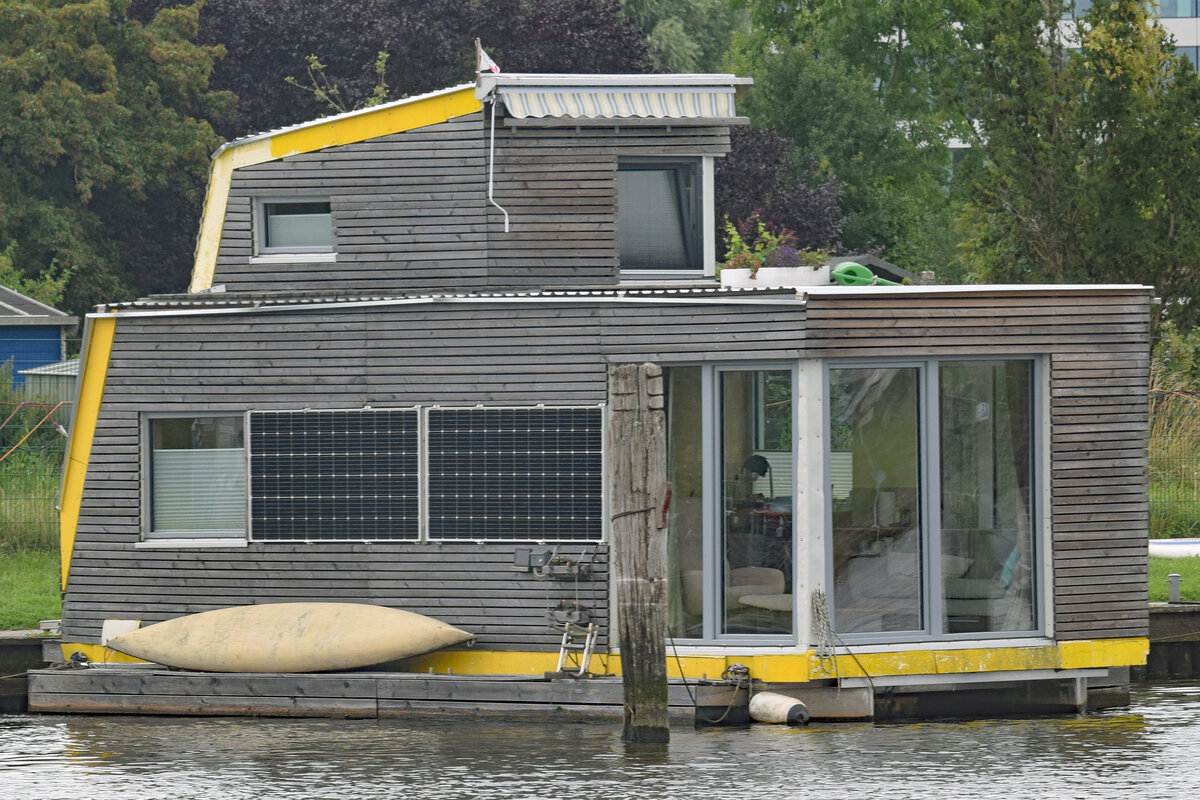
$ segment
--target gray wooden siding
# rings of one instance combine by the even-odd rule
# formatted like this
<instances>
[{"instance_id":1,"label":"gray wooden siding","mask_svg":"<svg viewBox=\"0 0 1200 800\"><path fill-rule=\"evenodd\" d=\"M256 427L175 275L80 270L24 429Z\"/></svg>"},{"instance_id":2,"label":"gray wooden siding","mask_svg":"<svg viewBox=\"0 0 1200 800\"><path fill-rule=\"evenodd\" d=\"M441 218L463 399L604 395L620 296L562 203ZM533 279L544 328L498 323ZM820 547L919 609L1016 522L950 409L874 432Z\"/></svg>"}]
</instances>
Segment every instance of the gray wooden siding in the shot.
<instances>
[{"instance_id":1,"label":"gray wooden siding","mask_svg":"<svg viewBox=\"0 0 1200 800\"><path fill-rule=\"evenodd\" d=\"M728 127L621 127L607 128L585 127L512 128L500 125L497 129L494 198L509 214L510 231L504 232L502 212L488 207L488 283L494 286L547 285L574 281L597 284L616 281L620 259L616 207L618 159L626 157L724 156L729 150Z\"/></svg>"},{"instance_id":2,"label":"gray wooden siding","mask_svg":"<svg viewBox=\"0 0 1200 800\"><path fill-rule=\"evenodd\" d=\"M1060 296L1030 293L810 297L807 309L781 306L490 302L120 319L88 475L64 617L67 637L94 641L104 617L155 619L245 601L252 595L280 599L356 599L422 610L478 633L481 648L555 649L558 636L544 623L547 606L573 594L573 583L543 582L510 570L513 546L494 544L252 544L243 550L135 550L140 534L140 419L146 411L237 412L253 408L332 408L424 404L591 404L605 401L607 364L648 360L666 364L800 358L1037 355L1049 372L1052 544L1055 632L1064 639L1146 635L1147 439L1148 292L1065 290ZM603 615L608 603L603 568L581 590Z\"/></svg>"},{"instance_id":3,"label":"gray wooden siding","mask_svg":"<svg viewBox=\"0 0 1200 800\"><path fill-rule=\"evenodd\" d=\"M281 290L385 289L391 291L420 287L478 286L486 282L486 166L481 113L407 132L290 157L234 170L213 284L224 284L228 291ZM330 197L335 237L336 263L253 263L252 218L255 198Z\"/></svg>"},{"instance_id":4,"label":"gray wooden siding","mask_svg":"<svg viewBox=\"0 0 1200 800\"><path fill-rule=\"evenodd\" d=\"M149 621L256 600L344 600L391 605L428 614L477 634L480 648L556 650L559 635L550 628L545 613L562 599L579 599L607 622L606 549L589 545L559 546L560 555L597 560L597 570L589 580L543 581L511 569L515 544L251 543L246 548L162 550L134 548L140 537L140 426L143 413L159 411L238 412L248 409L325 408L425 404L587 404L605 402L608 361L670 361L799 357L804 311L776 306L535 305L480 303L476 304L276 312L253 314L119 319L86 485L64 613L64 634L74 641L95 641L104 618L137 618ZM770 332L747 337L727 335L729 330Z\"/></svg>"},{"instance_id":5,"label":"gray wooden siding","mask_svg":"<svg viewBox=\"0 0 1200 800\"><path fill-rule=\"evenodd\" d=\"M307 290L398 291L403 289L612 283L617 280L616 177L619 157L725 155L730 145L726 127L496 128L494 199L509 212L510 231L503 231L503 214L486 200L489 134L481 113L424 128L234 170L213 281L231 291ZM253 233L255 200L261 198L330 197L335 237L336 262L254 262Z\"/></svg>"},{"instance_id":6,"label":"gray wooden siding","mask_svg":"<svg viewBox=\"0 0 1200 800\"><path fill-rule=\"evenodd\" d=\"M807 336L808 356L833 357L1044 355L1050 372L1050 421L1052 553L1054 572L1054 629L1060 639L1148 635L1146 575L1148 524L1147 477L1147 400L1149 292L1066 290L1060 295L1006 293L999 297L985 293L912 298L897 296L882 302L867 298L810 298Z\"/></svg>"}]
</instances>

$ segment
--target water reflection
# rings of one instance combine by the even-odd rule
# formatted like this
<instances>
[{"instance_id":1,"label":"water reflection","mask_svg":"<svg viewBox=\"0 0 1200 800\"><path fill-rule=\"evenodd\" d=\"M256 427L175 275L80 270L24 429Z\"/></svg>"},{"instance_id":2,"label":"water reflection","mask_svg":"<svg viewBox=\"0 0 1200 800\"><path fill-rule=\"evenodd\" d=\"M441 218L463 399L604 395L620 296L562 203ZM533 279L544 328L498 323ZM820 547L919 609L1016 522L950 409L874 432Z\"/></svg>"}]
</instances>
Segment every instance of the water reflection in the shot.
<instances>
[{"instance_id":1,"label":"water reflection","mask_svg":"<svg viewBox=\"0 0 1200 800\"><path fill-rule=\"evenodd\" d=\"M335 798L339 800L385 797L439 798L648 797L695 798L770 796L793 798L1080 797L1178 797L1199 784L1200 694L1195 686L1164 685L1136 691L1132 708L1071 718L881 725L816 725L798 730L763 725L747 729L675 729L669 747L627 747L620 742L620 724L377 721L31 716L0 717L0 785L13 800L28 798Z\"/></svg>"}]
</instances>

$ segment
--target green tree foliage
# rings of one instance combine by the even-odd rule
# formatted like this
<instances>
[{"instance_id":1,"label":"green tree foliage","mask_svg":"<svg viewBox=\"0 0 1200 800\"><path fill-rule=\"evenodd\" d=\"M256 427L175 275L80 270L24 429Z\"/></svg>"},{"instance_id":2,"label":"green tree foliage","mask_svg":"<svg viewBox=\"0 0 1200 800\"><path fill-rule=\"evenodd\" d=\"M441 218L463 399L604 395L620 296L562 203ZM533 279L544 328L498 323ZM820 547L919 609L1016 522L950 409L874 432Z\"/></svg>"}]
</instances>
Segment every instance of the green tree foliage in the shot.
<instances>
[{"instance_id":1,"label":"green tree foliage","mask_svg":"<svg viewBox=\"0 0 1200 800\"><path fill-rule=\"evenodd\" d=\"M98 300L129 297L140 283L127 267L138 238L152 234L152 228L132 229L164 192L198 197L207 176L208 155L219 142L206 119L218 114L230 99L207 91L207 81L217 50L195 46L197 7L182 7L161 12L144 24L128 18L128 1L0 0L0 239L15 270L30 280L66 280L62 297L66 308L81 313Z\"/></svg>"},{"instance_id":2,"label":"green tree foliage","mask_svg":"<svg viewBox=\"0 0 1200 800\"><path fill-rule=\"evenodd\" d=\"M1058 27L1058 7L1033 0L996 0L964 34L975 46L965 66L969 89L965 100L977 113L979 132L961 174L970 198L964 217L968 233L960 258L981 280L1004 282L1140 282L1156 284L1164 300L1163 315L1185 331L1197 322L1194 298L1200 288L1200 206L1192 177L1200 170L1200 80L1185 59L1175 56L1165 34L1136 0L1097 0L1079 26Z\"/></svg>"},{"instance_id":3,"label":"green tree foliage","mask_svg":"<svg viewBox=\"0 0 1200 800\"><path fill-rule=\"evenodd\" d=\"M390 100L452 86L474 80L474 41L477 37L504 71L606 73L652 71L651 53L636 25L625 17L617 0L425 0L339 0L320 4L309 0L221 0L207 4L200 13L199 41L228 51L213 72L212 87L233 91L239 99L235 115L217 122L220 134L232 138L331 114L331 106L311 88L319 83L326 97L334 87L340 108L361 107L385 83ZM134 15L145 18L178 0L134 0ZM314 58L321 66L319 80L308 80L307 71ZM380 52L388 54L382 76L376 69Z\"/></svg>"},{"instance_id":4,"label":"green tree foliage","mask_svg":"<svg viewBox=\"0 0 1200 800\"><path fill-rule=\"evenodd\" d=\"M839 207L841 184L829 175L819 179L811 165L805 167L795 163L796 143L772 131L739 127L731 129L731 152L724 158L717 160L715 171L715 207L718 220L726 219L734 226L743 227L754 218L780 231L787 230L793 234L797 248L808 250L830 250L839 246L841 229L845 222ZM731 247L727 236L717 246L717 253L725 253Z\"/></svg>"},{"instance_id":5,"label":"green tree foliage","mask_svg":"<svg viewBox=\"0 0 1200 800\"><path fill-rule=\"evenodd\" d=\"M661 69L671 72L714 72L720 69L735 32L747 30L747 15L743 10L735 9L729 0L621 0L625 11L641 28L654 55L655 64Z\"/></svg>"},{"instance_id":6,"label":"green tree foliage","mask_svg":"<svg viewBox=\"0 0 1200 800\"><path fill-rule=\"evenodd\" d=\"M956 243L953 226L956 207L947 189L949 157L941 139L931 140L916 136L917 130L938 129L931 120L912 122L907 114L890 110L886 95L877 88L878 72L869 65L822 44L825 31L799 33L789 28L776 37L768 30L739 40L732 57L736 72L753 75L756 83L741 106L756 123L793 139L797 145L797 163L816 164L819 177L835 176L843 186L841 208L847 219L840 235L844 249L851 252L880 252L914 270L943 269Z\"/></svg>"}]
</instances>

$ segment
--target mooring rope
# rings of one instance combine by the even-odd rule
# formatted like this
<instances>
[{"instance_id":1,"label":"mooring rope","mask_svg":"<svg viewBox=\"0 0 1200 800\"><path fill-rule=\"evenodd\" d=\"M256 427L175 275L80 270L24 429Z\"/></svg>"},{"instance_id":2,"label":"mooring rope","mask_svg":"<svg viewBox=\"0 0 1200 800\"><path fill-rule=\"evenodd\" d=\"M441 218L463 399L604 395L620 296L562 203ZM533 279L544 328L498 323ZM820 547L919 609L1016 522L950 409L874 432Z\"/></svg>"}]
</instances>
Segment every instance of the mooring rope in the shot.
<instances>
[{"instance_id":1,"label":"mooring rope","mask_svg":"<svg viewBox=\"0 0 1200 800\"><path fill-rule=\"evenodd\" d=\"M813 623L816 641L815 653L823 672L827 675L832 675L838 680L838 688L841 689L841 678L837 661L836 646L841 646L859 668L872 693L875 694L875 687L871 676L857 656L835 632L830 617L827 598L823 590L817 589L812 592L812 605Z\"/></svg>"}]
</instances>

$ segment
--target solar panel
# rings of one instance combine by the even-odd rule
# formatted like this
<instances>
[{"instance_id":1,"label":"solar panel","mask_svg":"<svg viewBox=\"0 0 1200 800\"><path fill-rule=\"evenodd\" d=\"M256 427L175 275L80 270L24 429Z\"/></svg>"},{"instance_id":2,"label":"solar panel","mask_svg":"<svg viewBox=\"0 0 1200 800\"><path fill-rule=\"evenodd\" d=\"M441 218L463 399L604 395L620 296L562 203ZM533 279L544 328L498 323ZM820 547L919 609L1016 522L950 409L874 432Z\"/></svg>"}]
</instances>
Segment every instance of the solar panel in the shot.
<instances>
[{"instance_id":1,"label":"solar panel","mask_svg":"<svg viewBox=\"0 0 1200 800\"><path fill-rule=\"evenodd\" d=\"M414 409L389 410L252 412L250 416L249 449L251 512L251 539L267 541L322 540L416 540L419 536L419 465L418 412Z\"/></svg>"},{"instance_id":2,"label":"solar panel","mask_svg":"<svg viewBox=\"0 0 1200 800\"><path fill-rule=\"evenodd\" d=\"M601 539L603 528L603 415L599 407L434 409L428 410L428 537L435 540L483 540L583 541Z\"/></svg>"}]
</instances>

